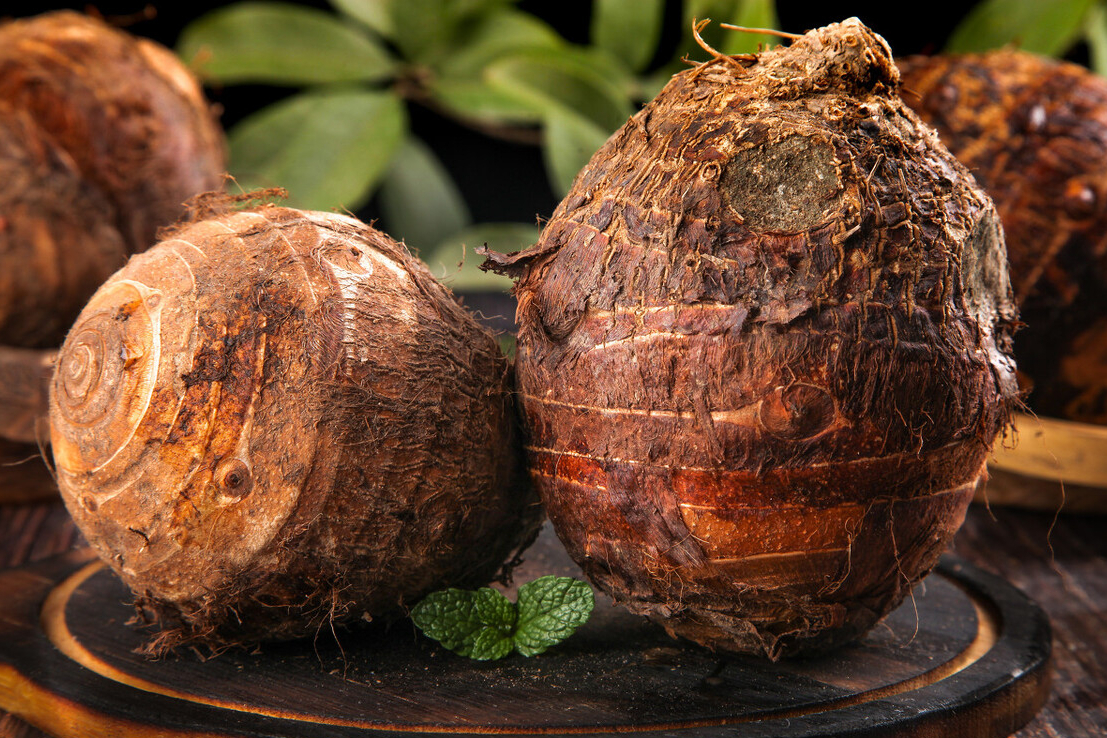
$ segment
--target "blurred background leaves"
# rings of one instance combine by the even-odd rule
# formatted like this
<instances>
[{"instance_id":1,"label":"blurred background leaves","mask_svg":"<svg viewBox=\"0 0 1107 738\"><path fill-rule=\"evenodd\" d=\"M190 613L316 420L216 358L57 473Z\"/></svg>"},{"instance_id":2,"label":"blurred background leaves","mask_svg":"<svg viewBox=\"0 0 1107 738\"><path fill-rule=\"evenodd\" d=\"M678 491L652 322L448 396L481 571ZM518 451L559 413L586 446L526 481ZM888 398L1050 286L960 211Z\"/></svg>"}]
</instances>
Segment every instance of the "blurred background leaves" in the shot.
<instances>
[{"instance_id":1,"label":"blurred background leaves","mask_svg":"<svg viewBox=\"0 0 1107 738\"><path fill-rule=\"evenodd\" d=\"M281 92L278 99L237 122L229 131L231 172L242 188L281 186L290 191L290 205L319 209L363 210L371 198L382 228L414 249L455 289L480 292L507 289L510 281L479 271L473 249L485 243L497 251L516 251L534 242L539 231L536 223L475 223L464 191L438 156L444 152L420 138L414 120L429 113L494 139L540 147L549 189L560 199L595 150L674 74L707 56L691 36L692 19L712 19L703 32L704 41L727 54L748 53L781 42L777 36L723 30L722 22L752 28L782 28L774 0L592 0L576 23L584 32L570 41L537 13L514 0L330 0L330 9L282 2L240 0L191 21L179 36L177 51L212 88L265 84ZM1054 57L1081 50L1096 72L1107 73L1107 0L982 0L963 16L940 51L980 51L1009 44ZM840 7L827 17L790 32L842 18Z\"/></svg>"},{"instance_id":2,"label":"blurred background leaves","mask_svg":"<svg viewBox=\"0 0 1107 738\"><path fill-rule=\"evenodd\" d=\"M280 2L245 0L208 13L184 28L176 50L208 85L267 84L295 91L238 122L229 132L231 173L242 188L281 186L290 191L290 204L306 208L360 210L375 194L382 228L415 249L457 288L499 290L511 286L507 280L478 271L472 249L484 243L497 250L514 251L533 243L539 230L533 223L474 223L462 193L435 152L411 130L407 109L417 105L489 136L540 146L549 186L560 198L595 150L691 58L705 58L690 35L692 18L712 18L715 22L705 31L711 43L730 53L753 51L776 38L724 31L718 22L773 27L778 24L771 0L685 0L678 9L683 33L675 49L659 50L667 9L665 0L597 0L592 4L587 43L571 43L542 19L509 0L332 0L332 11Z\"/></svg>"}]
</instances>

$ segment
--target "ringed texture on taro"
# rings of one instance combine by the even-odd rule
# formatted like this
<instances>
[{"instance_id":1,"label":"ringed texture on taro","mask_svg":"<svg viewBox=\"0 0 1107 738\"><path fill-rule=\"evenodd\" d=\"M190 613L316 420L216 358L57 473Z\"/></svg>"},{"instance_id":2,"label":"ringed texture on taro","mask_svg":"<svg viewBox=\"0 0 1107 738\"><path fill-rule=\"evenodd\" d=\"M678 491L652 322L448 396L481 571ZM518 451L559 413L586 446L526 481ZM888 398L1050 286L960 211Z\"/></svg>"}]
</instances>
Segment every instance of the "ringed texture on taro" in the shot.
<instances>
[{"instance_id":1,"label":"ringed texture on taro","mask_svg":"<svg viewBox=\"0 0 1107 738\"><path fill-rule=\"evenodd\" d=\"M103 285L80 315L60 352L51 392L52 441L59 485L67 507L87 539L136 594L138 607L164 626L150 648L154 653L187 641L219 645L313 635L330 622L394 614L442 586L479 586L495 577L512 552L532 539L542 517L536 496L522 478L510 390L510 369L497 344L407 250L380 232L342 215L262 206L219 213L176 227L154 248L135 257Z\"/></svg>"},{"instance_id":2,"label":"ringed texture on taro","mask_svg":"<svg viewBox=\"0 0 1107 738\"><path fill-rule=\"evenodd\" d=\"M196 80L168 49L74 12L60 11L0 24L0 343L29 347L55 347L95 289L126 261L127 256L154 245L157 229L171 224L184 214L184 202L196 194L220 187L224 164L224 136Z\"/></svg>"},{"instance_id":3,"label":"ringed texture on taro","mask_svg":"<svg viewBox=\"0 0 1107 738\"><path fill-rule=\"evenodd\" d=\"M1107 80L1081 66L1014 50L1002 50L981 54L905 58L897 61L903 75L903 99L927 122L935 127L943 143L966 165L995 202L1006 232L1012 285L1024 327L1014 342L1020 370L1030 391L1027 402L1036 412L1082 422L1107 424Z\"/></svg>"},{"instance_id":4,"label":"ringed texture on taro","mask_svg":"<svg viewBox=\"0 0 1107 738\"><path fill-rule=\"evenodd\" d=\"M1001 229L991 201L898 96L898 74L884 40L852 19L807 33L788 46L747 57L718 57L678 75L592 157L532 248L510 256L492 255L489 266L517 278L519 336L516 372L525 415L530 471L560 538L591 580L625 607L707 647L770 656L820 650L854 639L888 613L934 565L959 525L983 473L987 451L1008 417L1016 393L1010 347L1014 316Z\"/></svg>"}]
</instances>

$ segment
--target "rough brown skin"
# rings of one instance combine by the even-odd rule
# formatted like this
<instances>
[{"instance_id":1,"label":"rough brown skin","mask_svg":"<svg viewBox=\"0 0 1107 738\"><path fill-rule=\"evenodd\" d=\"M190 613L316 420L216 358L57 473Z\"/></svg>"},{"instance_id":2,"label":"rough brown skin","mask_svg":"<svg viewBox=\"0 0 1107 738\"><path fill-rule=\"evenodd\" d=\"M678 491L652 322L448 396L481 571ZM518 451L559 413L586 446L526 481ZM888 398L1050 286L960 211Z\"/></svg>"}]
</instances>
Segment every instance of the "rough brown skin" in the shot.
<instances>
[{"instance_id":1,"label":"rough brown skin","mask_svg":"<svg viewBox=\"0 0 1107 738\"><path fill-rule=\"evenodd\" d=\"M907 58L897 61L903 76L904 101L937 130L942 141L969 169L994 200L1006 233L1012 283L1025 329L1018 334L1015 347L1020 369L1034 386L1027 402L1039 413L1085 422L1107 424L1107 81L1079 65L1042 58L1026 52L1006 50L982 54Z\"/></svg>"},{"instance_id":2,"label":"rough brown skin","mask_svg":"<svg viewBox=\"0 0 1107 738\"><path fill-rule=\"evenodd\" d=\"M175 222L184 212L183 203L195 194L220 187L224 165L224 143L220 129L195 80L167 49L73 12L63 11L0 24L0 343L28 347L56 346L91 293L131 255L155 243L157 229Z\"/></svg>"},{"instance_id":3,"label":"rough brown skin","mask_svg":"<svg viewBox=\"0 0 1107 738\"><path fill-rule=\"evenodd\" d=\"M111 218L114 209L99 188L82 177L68 154L40 130L33 118L26 112L0 102L0 294L0 342L19 347L57 346L88 298L100 284L127 260L127 247Z\"/></svg>"},{"instance_id":4,"label":"rough brown skin","mask_svg":"<svg viewBox=\"0 0 1107 738\"><path fill-rule=\"evenodd\" d=\"M134 257L96 293L69 334L59 357L51 392L52 441L59 483L67 506L88 541L136 593L138 604L167 625L150 649L156 653L188 640L213 645L310 636L332 623L396 613L434 588L486 584L515 549L531 540L543 515L536 495L525 482L513 422L509 366L495 342L404 247L351 217L262 205L180 226L150 251Z\"/></svg>"},{"instance_id":5,"label":"rough brown skin","mask_svg":"<svg viewBox=\"0 0 1107 738\"><path fill-rule=\"evenodd\" d=\"M678 75L592 157L532 248L512 256L491 255L492 268L517 276L519 350L516 369L526 418L530 469L559 535L591 580L630 609L703 646L772 657L830 648L860 635L896 606L935 563L958 526L984 470L985 456L1015 397L1014 367L1009 354L1013 318L1002 238L992 205L964 169L897 98L897 74L885 41L852 18L750 59L720 57Z\"/></svg>"}]
</instances>

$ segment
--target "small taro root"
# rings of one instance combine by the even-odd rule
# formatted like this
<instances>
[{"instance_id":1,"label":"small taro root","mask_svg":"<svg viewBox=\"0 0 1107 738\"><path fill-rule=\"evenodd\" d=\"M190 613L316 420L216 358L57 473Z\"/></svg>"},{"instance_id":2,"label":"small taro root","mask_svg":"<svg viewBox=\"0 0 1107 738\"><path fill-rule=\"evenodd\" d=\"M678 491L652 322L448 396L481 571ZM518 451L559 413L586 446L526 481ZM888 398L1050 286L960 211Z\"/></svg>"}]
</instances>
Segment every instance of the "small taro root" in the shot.
<instances>
[{"instance_id":1,"label":"small taro root","mask_svg":"<svg viewBox=\"0 0 1107 738\"><path fill-rule=\"evenodd\" d=\"M184 212L183 203L193 195L219 187L224 166L224 138L196 82L169 50L73 12L63 11L0 24L0 344L34 347L56 346L93 291L131 255L154 244L157 229L175 222Z\"/></svg>"},{"instance_id":2,"label":"small taro root","mask_svg":"<svg viewBox=\"0 0 1107 738\"><path fill-rule=\"evenodd\" d=\"M1012 286L1025 328L1016 335L1015 352L1020 368L1032 387L1027 403L1039 413L1085 422L1107 424L1107 81L1083 67L1019 51L1007 50L978 54L899 59L904 101L936 128L943 143L957 156L994 200L1006 234Z\"/></svg>"},{"instance_id":3,"label":"small taro root","mask_svg":"<svg viewBox=\"0 0 1107 738\"><path fill-rule=\"evenodd\" d=\"M151 250L136 256L97 291L72 328L60 352L51 392L52 441L58 479L66 505L86 538L137 595L137 605L166 626L149 648L156 652L185 641L224 645L311 635L326 623L393 613L442 585L484 585L537 529L542 510L524 478L513 424L509 366L496 343L404 247L351 217L262 205L178 226Z\"/></svg>"},{"instance_id":4,"label":"small taro root","mask_svg":"<svg viewBox=\"0 0 1107 738\"><path fill-rule=\"evenodd\" d=\"M592 581L634 612L647 615L673 633L713 648L777 657L832 647L862 634L895 606L934 565L958 526L984 472L985 454L1008 417L1016 386L1009 347L1013 316L1001 230L992 205L965 170L897 97L898 76L885 41L854 19L805 34L786 47L747 57L719 57L678 75L601 148L579 175L534 247L511 256L492 255L489 267L517 276L519 350L516 368L527 426L530 470L559 536Z\"/></svg>"}]
</instances>

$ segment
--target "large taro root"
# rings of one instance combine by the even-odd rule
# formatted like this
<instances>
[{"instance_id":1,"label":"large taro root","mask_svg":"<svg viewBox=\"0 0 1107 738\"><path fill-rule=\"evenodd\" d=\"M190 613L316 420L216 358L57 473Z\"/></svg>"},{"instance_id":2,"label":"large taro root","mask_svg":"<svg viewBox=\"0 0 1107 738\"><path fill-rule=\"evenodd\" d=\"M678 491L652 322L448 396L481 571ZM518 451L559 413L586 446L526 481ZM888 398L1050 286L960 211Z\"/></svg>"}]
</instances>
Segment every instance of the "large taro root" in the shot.
<instances>
[{"instance_id":1,"label":"large taro root","mask_svg":"<svg viewBox=\"0 0 1107 738\"><path fill-rule=\"evenodd\" d=\"M109 279L85 307L61 349L50 395L53 451L64 501L86 538L137 595L137 604L167 626L150 648L156 652L188 640L214 645L312 635L325 623L393 613L440 586L485 584L514 550L531 539L542 516L537 497L523 481L513 421L509 366L496 343L406 249L374 229L346 216L261 206L182 225Z\"/></svg>"},{"instance_id":2,"label":"large taro root","mask_svg":"<svg viewBox=\"0 0 1107 738\"><path fill-rule=\"evenodd\" d=\"M187 198L219 186L224 165L223 136L195 80L167 49L112 28L95 19L64 11L0 24L0 343L25 347L55 347L94 290L126 261L126 257L154 244L156 230L180 218Z\"/></svg>"},{"instance_id":3,"label":"large taro root","mask_svg":"<svg viewBox=\"0 0 1107 738\"><path fill-rule=\"evenodd\" d=\"M526 419L530 470L559 536L593 582L636 613L647 615L673 633L713 648L777 657L834 646L862 634L897 604L932 567L959 525L984 471L986 452L1007 420L1016 389L1009 351L1013 318L1002 235L993 207L965 170L898 98L898 75L885 41L853 19L808 33L786 47L747 57L719 57L678 75L592 157L532 248L512 256L492 256L490 267L517 276L519 350L516 370Z\"/></svg>"},{"instance_id":4,"label":"large taro root","mask_svg":"<svg viewBox=\"0 0 1107 738\"><path fill-rule=\"evenodd\" d=\"M904 99L925 121L935 126L943 143L964 163L995 202L1006 233L1012 285L1025 329L1019 333L1014 347L1020 368L1033 388L1027 402L1039 413L1085 422L1107 424L1107 80L1080 66L1011 49L980 54L899 59Z\"/></svg>"}]
</instances>

